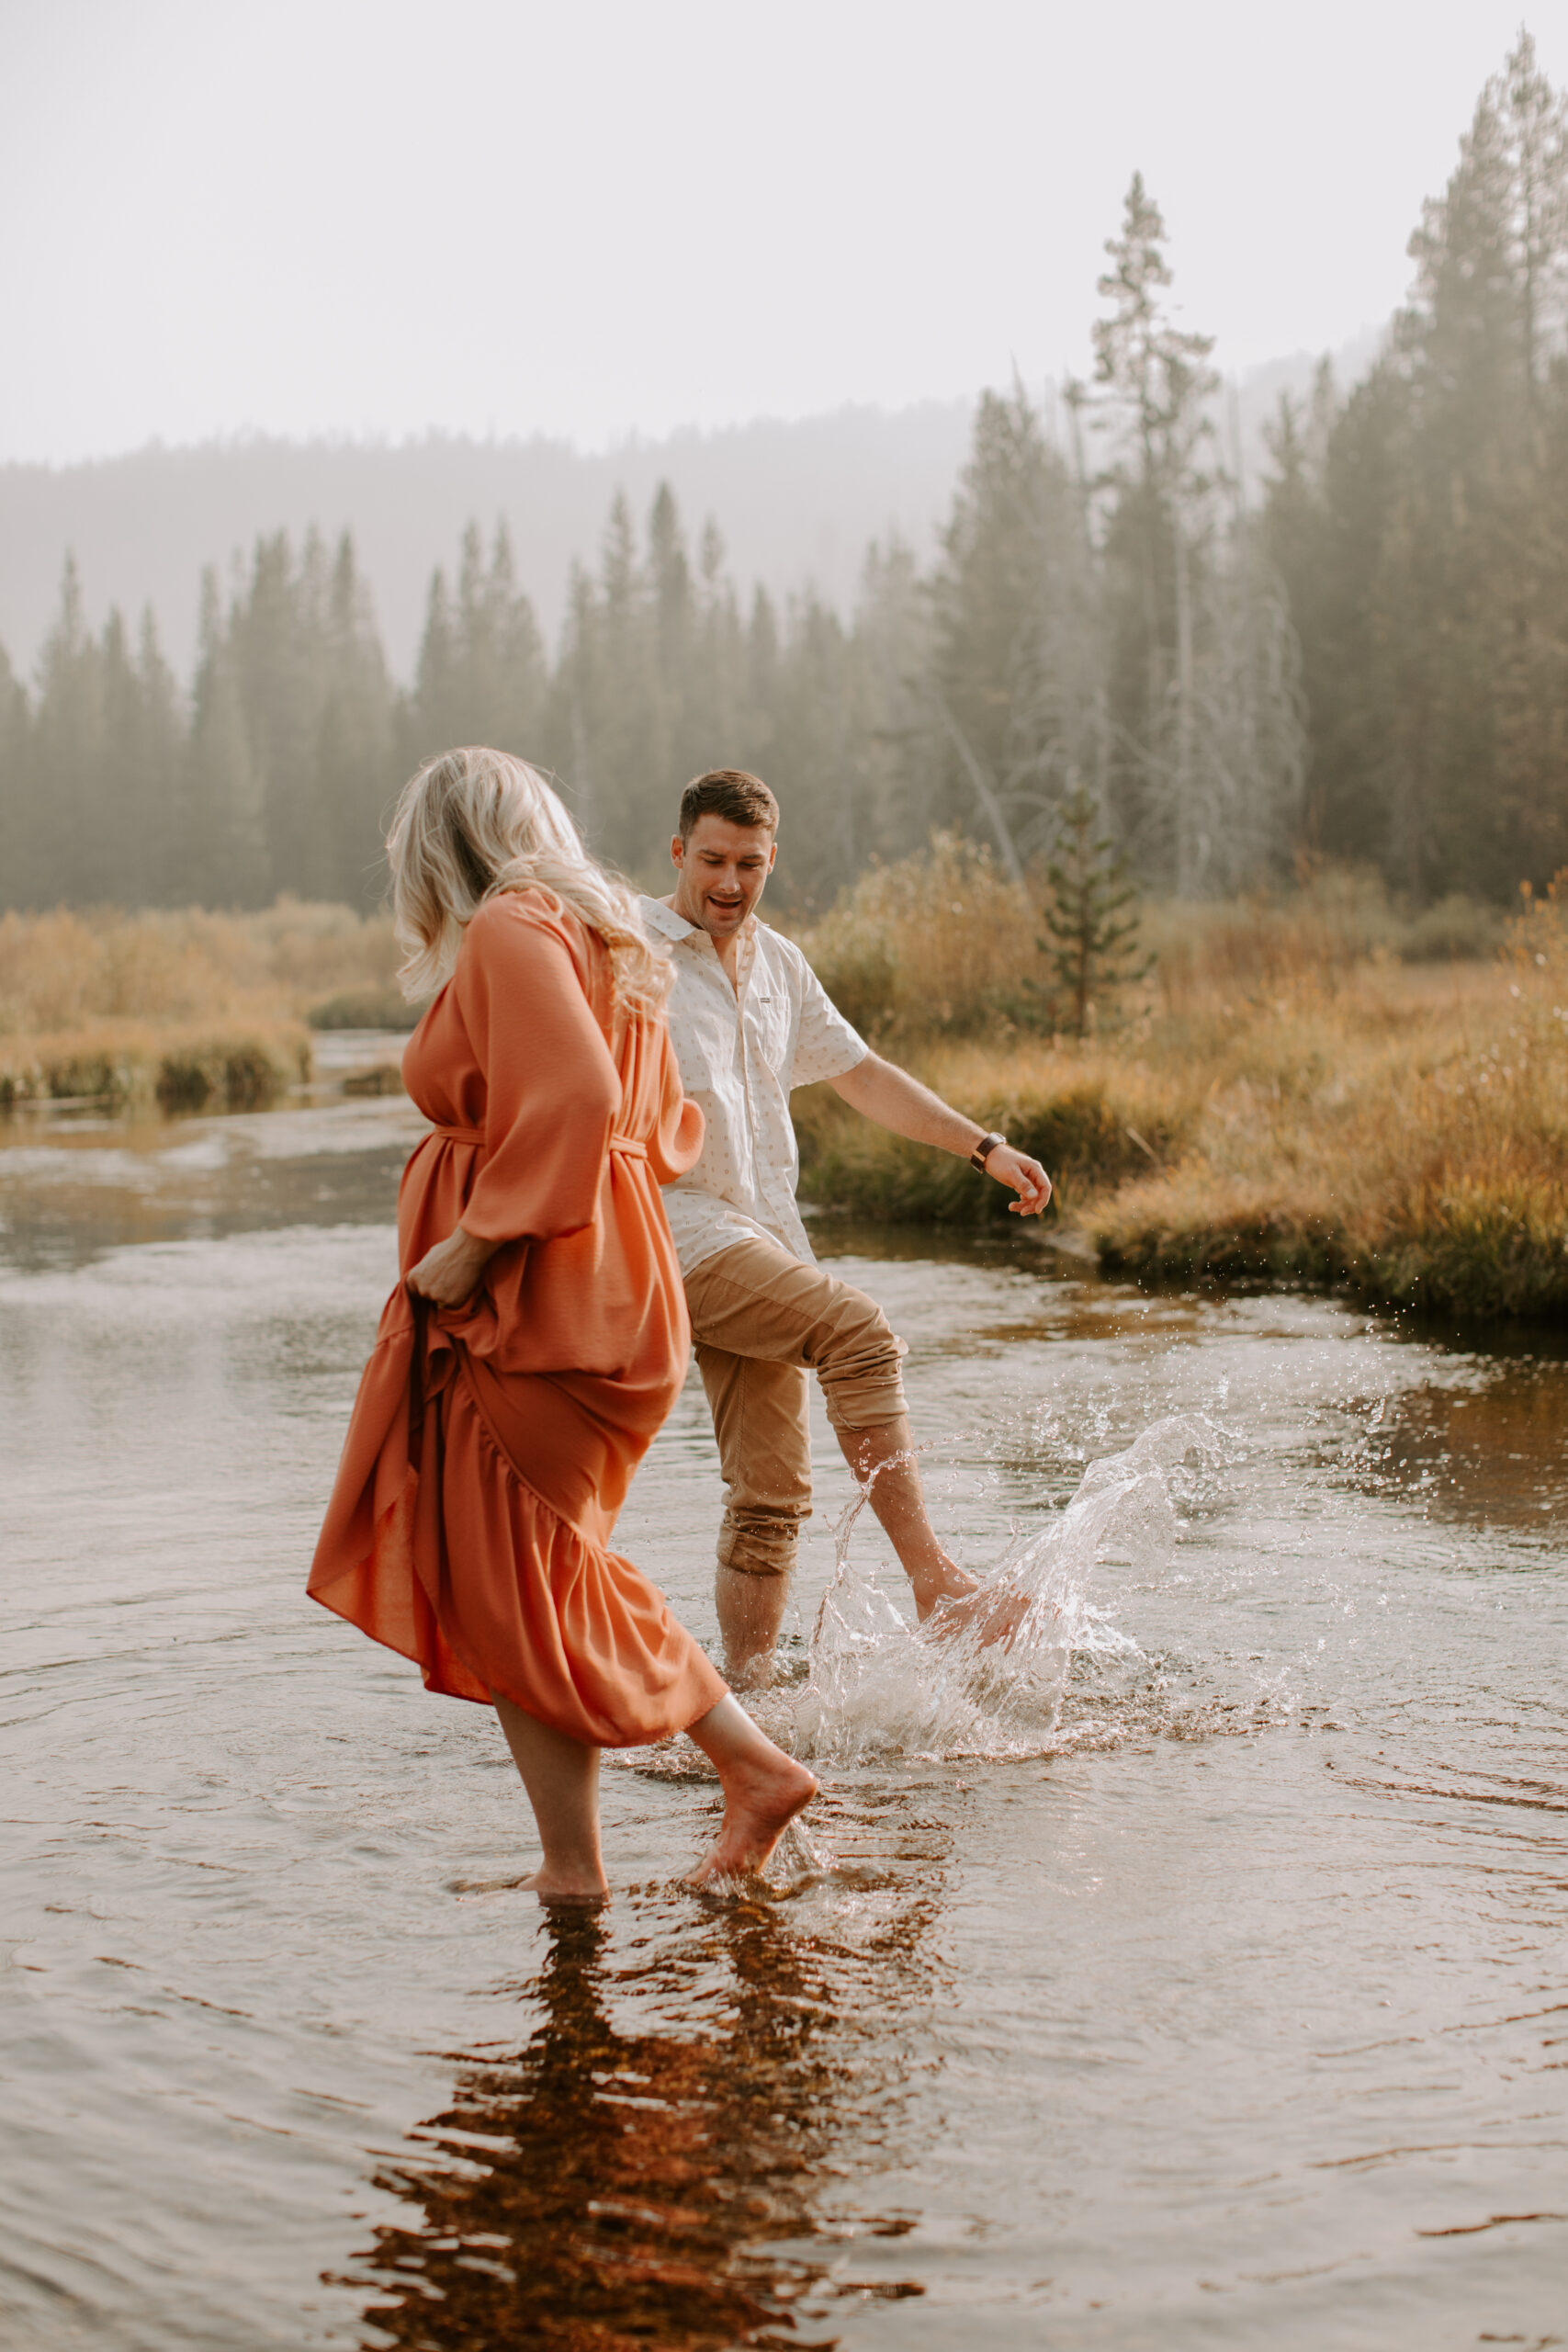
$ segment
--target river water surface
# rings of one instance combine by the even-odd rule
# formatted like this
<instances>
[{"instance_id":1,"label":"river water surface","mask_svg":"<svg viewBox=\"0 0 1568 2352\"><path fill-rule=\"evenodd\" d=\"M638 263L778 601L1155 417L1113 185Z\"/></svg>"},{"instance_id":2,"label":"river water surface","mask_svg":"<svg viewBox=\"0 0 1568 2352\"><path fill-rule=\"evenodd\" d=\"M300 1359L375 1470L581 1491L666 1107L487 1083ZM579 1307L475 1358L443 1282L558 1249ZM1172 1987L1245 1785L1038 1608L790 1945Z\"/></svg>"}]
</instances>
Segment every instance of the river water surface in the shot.
<instances>
[{"instance_id":1,"label":"river water surface","mask_svg":"<svg viewBox=\"0 0 1568 2352\"><path fill-rule=\"evenodd\" d=\"M0 1812L0 2342L32 2352L363 2346L628 2352L628 2346L1063 2347L1436 2347L1568 2343L1567 1363L1542 1340L1495 1348L1397 1330L1326 1299L1142 1297L1019 1238L972 1245L818 1227L821 1249L884 1300L902 1333L938 1519L960 1558L1046 1579L1052 1633L1026 1705L994 1658L978 1680L908 1638L870 1515L833 1543L852 1490L819 1423L819 1493L783 1687L759 1703L770 1724L818 1759L825 1794L753 1897L696 1900L677 1883L713 1830L716 1790L680 1745L605 1770L610 1908L553 1924L509 1883L534 1858L527 1808L488 1713L422 1693L415 1671L305 1601L302 1584L362 1360L393 1272L394 1181L421 1122L399 1099L156 1126L20 1120L0 1132L0 1395L5 1468ZM691 1384L637 1482L620 1535L705 1638L719 1479L699 1387Z\"/></svg>"}]
</instances>

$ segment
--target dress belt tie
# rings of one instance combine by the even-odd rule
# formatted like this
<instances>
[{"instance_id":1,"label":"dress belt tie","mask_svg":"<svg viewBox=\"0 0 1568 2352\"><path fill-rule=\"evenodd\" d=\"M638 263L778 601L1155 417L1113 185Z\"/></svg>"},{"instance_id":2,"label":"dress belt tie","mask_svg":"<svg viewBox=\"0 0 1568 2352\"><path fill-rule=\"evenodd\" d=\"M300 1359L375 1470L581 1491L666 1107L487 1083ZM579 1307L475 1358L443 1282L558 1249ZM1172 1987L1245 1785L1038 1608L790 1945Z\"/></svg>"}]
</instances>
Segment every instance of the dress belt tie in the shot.
<instances>
[{"instance_id":1,"label":"dress belt tie","mask_svg":"<svg viewBox=\"0 0 1568 2352\"><path fill-rule=\"evenodd\" d=\"M439 1125L433 1127L432 1133L442 1139L480 1149L484 1144L484 1132L481 1128L449 1125ZM613 1132L608 1140L608 1150L621 1153L626 1157L647 1160L649 1157L646 1140Z\"/></svg>"}]
</instances>

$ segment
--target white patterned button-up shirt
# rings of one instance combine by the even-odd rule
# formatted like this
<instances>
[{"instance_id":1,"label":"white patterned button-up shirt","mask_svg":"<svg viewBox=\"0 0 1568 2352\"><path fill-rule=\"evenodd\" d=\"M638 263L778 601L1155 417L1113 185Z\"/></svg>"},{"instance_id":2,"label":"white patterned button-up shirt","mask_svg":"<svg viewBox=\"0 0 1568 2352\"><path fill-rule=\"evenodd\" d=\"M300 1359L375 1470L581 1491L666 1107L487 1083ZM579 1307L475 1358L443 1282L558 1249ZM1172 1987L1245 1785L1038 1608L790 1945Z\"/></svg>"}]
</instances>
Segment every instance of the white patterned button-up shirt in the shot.
<instances>
[{"instance_id":1,"label":"white patterned button-up shirt","mask_svg":"<svg viewBox=\"0 0 1568 2352\"><path fill-rule=\"evenodd\" d=\"M795 1202L799 1156L787 1101L792 1088L840 1076L859 1064L871 1049L832 1004L798 947L752 915L740 932L737 957L738 984L733 986L710 936L657 899L643 898L640 908L647 930L670 946L676 977L669 1006L669 1025L686 1095L700 1103L706 1122L704 1149L693 1170L663 1189L663 1199L683 1274L742 1238L770 1238L808 1263L814 1258Z\"/></svg>"}]
</instances>

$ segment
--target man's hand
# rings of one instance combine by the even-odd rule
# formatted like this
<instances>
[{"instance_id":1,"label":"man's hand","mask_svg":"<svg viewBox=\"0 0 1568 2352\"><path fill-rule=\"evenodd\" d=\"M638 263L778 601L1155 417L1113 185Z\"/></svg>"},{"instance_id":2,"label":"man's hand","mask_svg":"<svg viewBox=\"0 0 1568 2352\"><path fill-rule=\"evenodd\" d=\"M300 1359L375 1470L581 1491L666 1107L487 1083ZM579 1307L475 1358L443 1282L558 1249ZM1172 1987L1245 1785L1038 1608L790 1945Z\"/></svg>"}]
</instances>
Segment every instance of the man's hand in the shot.
<instances>
[{"instance_id":1,"label":"man's hand","mask_svg":"<svg viewBox=\"0 0 1568 2352\"><path fill-rule=\"evenodd\" d=\"M442 1308L459 1306L469 1297L496 1245L469 1236L460 1224L446 1239L432 1248L405 1276L407 1289Z\"/></svg>"},{"instance_id":2,"label":"man's hand","mask_svg":"<svg viewBox=\"0 0 1568 2352\"><path fill-rule=\"evenodd\" d=\"M1009 1204L1010 1213L1024 1216L1038 1215L1047 1206L1052 1195L1052 1182L1041 1165L1005 1143L996 1148L985 1161L985 1173L1015 1191L1021 1197Z\"/></svg>"},{"instance_id":3,"label":"man's hand","mask_svg":"<svg viewBox=\"0 0 1568 2352\"><path fill-rule=\"evenodd\" d=\"M968 1159L982 1137L973 1120L955 1111L910 1075L872 1052L860 1062L829 1081L844 1101L882 1125L914 1141ZM1053 1193L1050 1180L1039 1163L1004 1144L993 1150L986 1162L986 1172L1021 1195L1010 1207L1012 1214L1037 1215L1046 1207Z\"/></svg>"}]
</instances>

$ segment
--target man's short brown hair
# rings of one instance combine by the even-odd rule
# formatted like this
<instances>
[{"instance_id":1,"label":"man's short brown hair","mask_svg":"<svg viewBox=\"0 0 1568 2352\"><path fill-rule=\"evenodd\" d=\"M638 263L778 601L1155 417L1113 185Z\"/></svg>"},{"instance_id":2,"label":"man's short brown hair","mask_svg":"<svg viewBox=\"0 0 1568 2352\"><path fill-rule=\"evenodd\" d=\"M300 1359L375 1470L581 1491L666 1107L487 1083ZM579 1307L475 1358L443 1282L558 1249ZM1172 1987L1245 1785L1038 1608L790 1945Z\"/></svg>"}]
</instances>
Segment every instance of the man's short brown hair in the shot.
<instances>
[{"instance_id":1,"label":"man's short brown hair","mask_svg":"<svg viewBox=\"0 0 1568 2352\"><path fill-rule=\"evenodd\" d=\"M706 772L693 780L682 792L679 819L680 838L686 842L699 819L708 813L742 827L764 827L776 837L780 816L778 804L769 786L753 774L731 768Z\"/></svg>"}]
</instances>

